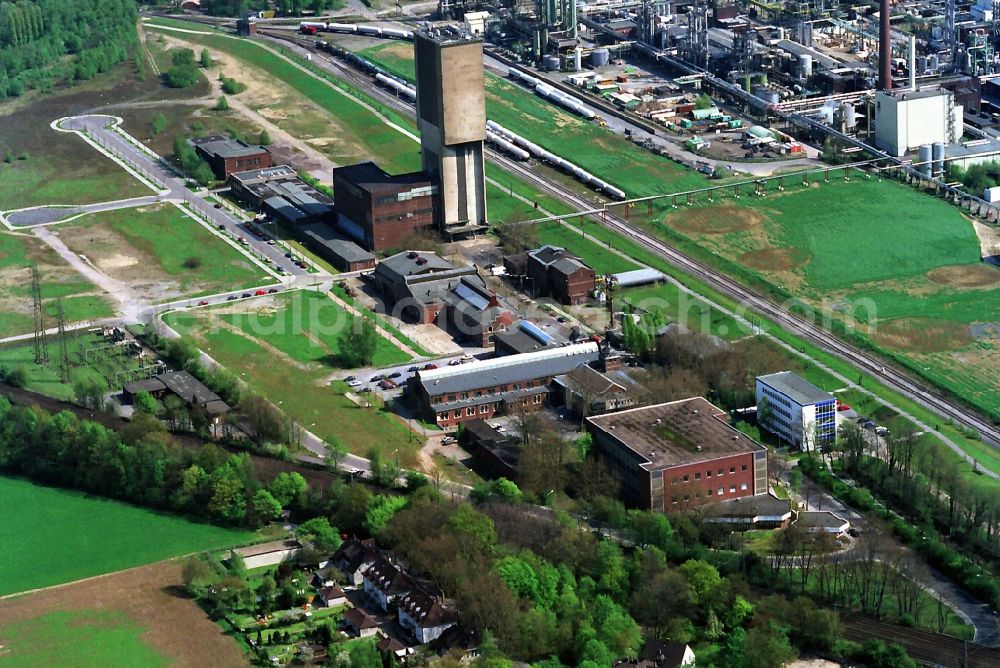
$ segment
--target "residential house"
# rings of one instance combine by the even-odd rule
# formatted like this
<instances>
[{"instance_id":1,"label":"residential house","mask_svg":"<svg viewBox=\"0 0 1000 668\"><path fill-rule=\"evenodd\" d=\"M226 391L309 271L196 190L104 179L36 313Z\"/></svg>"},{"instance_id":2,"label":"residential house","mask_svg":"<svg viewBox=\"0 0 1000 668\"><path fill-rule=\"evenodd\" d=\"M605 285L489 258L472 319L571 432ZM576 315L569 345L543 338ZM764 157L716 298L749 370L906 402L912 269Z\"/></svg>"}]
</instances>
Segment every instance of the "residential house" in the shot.
<instances>
[{"instance_id":1,"label":"residential house","mask_svg":"<svg viewBox=\"0 0 1000 668\"><path fill-rule=\"evenodd\" d=\"M392 637L386 636L379 641L376 646L378 650L384 654L392 654L401 659L411 652L410 648L398 640Z\"/></svg>"},{"instance_id":2,"label":"residential house","mask_svg":"<svg viewBox=\"0 0 1000 668\"><path fill-rule=\"evenodd\" d=\"M424 644L432 641L441 636L443 632L457 623L457 616L453 611L446 608L435 598L419 589L414 589L399 598L397 611L399 624L410 633L419 644Z\"/></svg>"},{"instance_id":3,"label":"residential house","mask_svg":"<svg viewBox=\"0 0 1000 668\"><path fill-rule=\"evenodd\" d=\"M347 602L346 596L343 590L335 586L324 586L316 590L316 595L325 607L335 607L345 605Z\"/></svg>"},{"instance_id":4,"label":"residential house","mask_svg":"<svg viewBox=\"0 0 1000 668\"><path fill-rule=\"evenodd\" d=\"M358 636L362 638L371 637L377 634L379 629L379 622L359 608L353 607L345 611L344 616L345 625Z\"/></svg>"},{"instance_id":5,"label":"residential house","mask_svg":"<svg viewBox=\"0 0 1000 668\"><path fill-rule=\"evenodd\" d=\"M669 641L649 640L643 647L637 659L627 659L618 661L613 664L615 668L681 668L695 665L696 657L691 647L683 643Z\"/></svg>"},{"instance_id":6,"label":"residential house","mask_svg":"<svg viewBox=\"0 0 1000 668\"><path fill-rule=\"evenodd\" d=\"M379 556L380 552L373 539L360 540L352 536L343 542L331 558L330 562L344 575L348 582L358 586L362 584L364 572L372 565Z\"/></svg>"},{"instance_id":7,"label":"residential house","mask_svg":"<svg viewBox=\"0 0 1000 668\"><path fill-rule=\"evenodd\" d=\"M363 574L363 584L365 592L376 605L384 611L388 611L392 603L406 594L416 589L416 585L406 573L394 563L384 556L379 556Z\"/></svg>"}]
</instances>

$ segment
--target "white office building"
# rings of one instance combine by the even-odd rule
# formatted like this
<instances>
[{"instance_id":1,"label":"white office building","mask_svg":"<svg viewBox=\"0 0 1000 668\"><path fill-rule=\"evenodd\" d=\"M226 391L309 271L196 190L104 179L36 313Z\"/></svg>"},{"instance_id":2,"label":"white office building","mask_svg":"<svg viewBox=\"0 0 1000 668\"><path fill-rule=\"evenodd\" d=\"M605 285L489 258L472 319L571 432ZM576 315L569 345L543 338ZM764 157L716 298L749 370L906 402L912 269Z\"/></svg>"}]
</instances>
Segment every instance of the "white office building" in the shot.
<instances>
[{"instance_id":1,"label":"white office building","mask_svg":"<svg viewBox=\"0 0 1000 668\"><path fill-rule=\"evenodd\" d=\"M824 391L793 373L787 371L756 377L756 400L759 426L798 448L808 450L834 443L836 436L837 405L833 395Z\"/></svg>"}]
</instances>

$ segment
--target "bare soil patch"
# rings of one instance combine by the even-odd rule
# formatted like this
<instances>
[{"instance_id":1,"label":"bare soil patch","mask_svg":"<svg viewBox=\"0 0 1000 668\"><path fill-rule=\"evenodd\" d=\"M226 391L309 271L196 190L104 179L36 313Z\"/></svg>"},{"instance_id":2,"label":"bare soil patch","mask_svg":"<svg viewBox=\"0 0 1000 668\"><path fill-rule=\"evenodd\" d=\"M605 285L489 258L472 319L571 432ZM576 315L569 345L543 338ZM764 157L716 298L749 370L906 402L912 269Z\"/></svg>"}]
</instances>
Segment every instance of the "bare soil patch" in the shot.
<instances>
[{"instance_id":1,"label":"bare soil patch","mask_svg":"<svg viewBox=\"0 0 1000 668\"><path fill-rule=\"evenodd\" d=\"M956 349L971 343L973 339L968 326L955 322L930 318L901 318L878 323L871 335L879 344L891 349L909 352L936 352Z\"/></svg>"},{"instance_id":2,"label":"bare soil patch","mask_svg":"<svg viewBox=\"0 0 1000 668\"><path fill-rule=\"evenodd\" d=\"M235 641L225 636L221 628L210 621L197 605L184 594L180 560L171 560L51 588L10 599L0 600L0 627L17 622L28 621L55 611L121 611L146 629L142 639L162 654L173 659L172 666L204 667L207 662L218 668L245 667L248 663Z\"/></svg>"},{"instance_id":3,"label":"bare soil patch","mask_svg":"<svg viewBox=\"0 0 1000 668\"><path fill-rule=\"evenodd\" d=\"M683 232L695 234L723 234L748 230L761 224L765 217L758 211L748 208L731 205L722 205L713 207L706 207L672 213L667 215L664 222L668 225Z\"/></svg>"},{"instance_id":4,"label":"bare soil patch","mask_svg":"<svg viewBox=\"0 0 1000 668\"><path fill-rule=\"evenodd\" d=\"M938 284L961 288L975 288L993 286L1000 283L1000 268L985 264L976 265L960 265L941 267L930 271L927 275L930 280Z\"/></svg>"},{"instance_id":5,"label":"bare soil patch","mask_svg":"<svg viewBox=\"0 0 1000 668\"><path fill-rule=\"evenodd\" d=\"M806 251L796 248L764 248L743 253L739 258L740 263L752 269L773 272L791 271L805 265L810 259L810 254Z\"/></svg>"}]
</instances>

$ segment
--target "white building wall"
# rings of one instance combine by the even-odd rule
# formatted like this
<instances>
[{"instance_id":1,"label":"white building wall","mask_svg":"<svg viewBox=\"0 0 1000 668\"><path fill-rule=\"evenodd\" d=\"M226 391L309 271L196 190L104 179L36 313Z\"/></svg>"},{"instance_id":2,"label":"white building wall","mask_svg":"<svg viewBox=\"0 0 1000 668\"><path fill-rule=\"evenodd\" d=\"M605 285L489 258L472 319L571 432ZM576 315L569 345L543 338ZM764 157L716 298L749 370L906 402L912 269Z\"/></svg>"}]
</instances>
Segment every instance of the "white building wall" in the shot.
<instances>
[{"instance_id":1,"label":"white building wall","mask_svg":"<svg viewBox=\"0 0 1000 668\"><path fill-rule=\"evenodd\" d=\"M959 141L964 131L962 106L954 106L954 98L950 92L942 90L937 95L930 95L915 93L913 98L907 98L908 92L878 92L875 97L875 122L876 146L898 158L924 144L943 143L947 144Z\"/></svg>"}]
</instances>

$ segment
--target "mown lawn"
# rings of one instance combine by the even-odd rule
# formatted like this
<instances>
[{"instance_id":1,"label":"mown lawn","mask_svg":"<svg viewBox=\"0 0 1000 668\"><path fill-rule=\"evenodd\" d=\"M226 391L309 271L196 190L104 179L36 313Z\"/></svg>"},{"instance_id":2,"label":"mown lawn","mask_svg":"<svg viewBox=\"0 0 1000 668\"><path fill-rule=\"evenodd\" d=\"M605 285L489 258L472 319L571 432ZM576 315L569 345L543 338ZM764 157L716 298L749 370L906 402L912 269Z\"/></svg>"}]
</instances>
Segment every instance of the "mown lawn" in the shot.
<instances>
[{"instance_id":1,"label":"mown lawn","mask_svg":"<svg viewBox=\"0 0 1000 668\"><path fill-rule=\"evenodd\" d=\"M73 491L36 485L26 480L0 476L0 553L0 595L54 585L137 566L192 552L249 543L255 540L254 532L221 528Z\"/></svg>"},{"instance_id":2,"label":"mown lawn","mask_svg":"<svg viewBox=\"0 0 1000 668\"><path fill-rule=\"evenodd\" d=\"M402 466L416 465L416 454L421 444L418 439L413 439L403 424L390 414L381 410L381 402L371 395L372 408L361 408L345 397L343 382L332 386L325 382L326 371L299 367L277 357L256 342L229 330L211 326L204 314L174 312L166 315L165 320L171 327L190 336L217 361L244 380L255 390L276 404L296 422L325 440L344 444L352 453L365 457L373 448L385 456L399 456Z\"/></svg>"},{"instance_id":3,"label":"mown lawn","mask_svg":"<svg viewBox=\"0 0 1000 668\"><path fill-rule=\"evenodd\" d=\"M0 656L0 666L7 668L35 668L39 666L58 666L66 668L89 668L101 666L128 666L132 668L158 668L170 665L171 660L154 649L142 639L146 630L121 611L88 610L84 611L54 611L41 616L13 623L0 630L0 640L6 649Z\"/></svg>"},{"instance_id":4,"label":"mown lawn","mask_svg":"<svg viewBox=\"0 0 1000 668\"><path fill-rule=\"evenodd\" d=\"M346 312L324 294L310 291L291 291L273 298L275 308L263 308L247 313L223 313L219 315L224 321L234 325L247 335L276 347L296 361L304 363L323 362L338 367L339 337L357 325L357 318ZM380 336L372 366L378 367L405 362L411 358L384 338Z\"/></svg>"}]
</instances>

